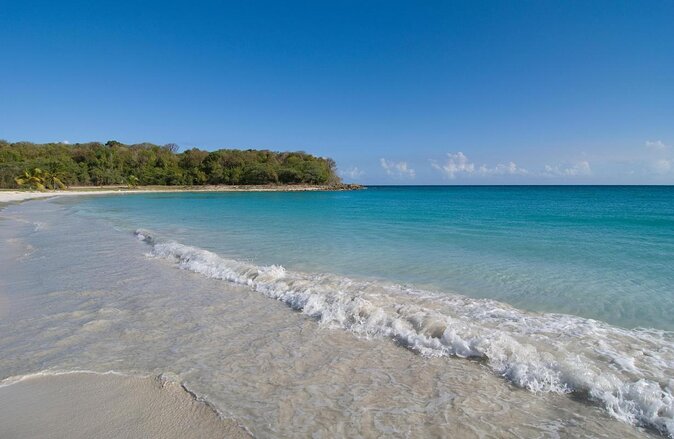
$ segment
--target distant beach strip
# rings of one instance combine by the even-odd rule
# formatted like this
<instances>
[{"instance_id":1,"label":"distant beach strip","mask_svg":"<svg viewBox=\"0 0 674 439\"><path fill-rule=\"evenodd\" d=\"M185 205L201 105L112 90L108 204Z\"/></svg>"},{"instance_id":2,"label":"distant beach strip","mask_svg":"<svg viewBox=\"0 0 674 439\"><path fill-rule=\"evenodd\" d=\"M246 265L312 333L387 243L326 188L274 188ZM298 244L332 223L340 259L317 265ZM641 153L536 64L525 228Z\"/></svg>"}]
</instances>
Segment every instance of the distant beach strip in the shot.
<instances>
[{"instance_id":1,"label":"distant beach strip","mask_svg":"<svg viewBox=\"0 0 674 439\"><path fill-rule=\"evenodd\" d=\"M215 185L193 186L154 186L130 188L126 186L77 187L61 190L31 191L25 190L0 190L0 203L7 203L59 196L106 195L115 195L149 193L192 192L291 192L314 191L333 191L356 190L364 189L363 185L353 184L338 183L327 185L305 185L301 184L285 185Z\"/></svg>"}]
</instances>

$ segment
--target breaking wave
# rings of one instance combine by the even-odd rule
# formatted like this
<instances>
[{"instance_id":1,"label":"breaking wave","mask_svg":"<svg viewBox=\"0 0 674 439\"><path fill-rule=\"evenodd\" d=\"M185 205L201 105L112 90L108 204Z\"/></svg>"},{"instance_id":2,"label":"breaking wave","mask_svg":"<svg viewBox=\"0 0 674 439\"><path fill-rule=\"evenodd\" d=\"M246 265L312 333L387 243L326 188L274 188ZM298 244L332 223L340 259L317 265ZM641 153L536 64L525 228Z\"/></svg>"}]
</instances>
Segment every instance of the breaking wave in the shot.
<instances>
[{"instance_id":1,"label":"breaking wave","mask_svg":"<svg viewBox=\"0 0 674 439\"><path fill-rule=\"evenodd\" d=\"M649 428L674 438L674 334L666 331L643 329L627 330L589 319L561 314L525 312L493 300L474 299L458 295L434 293L379 281L360 281L328 274L312 274L288 271L278 265L264 266L223 258L212 252L172 241L159 241L146 231L138 230L135 236L152 247L150 256L174 262L180 268L214 278L247 286L317 320L321 325L348 330L360 336L391 338L401 345L425 356L450 356L478 360L514 385L535 392L572 393L602 406L612 416L624 422Z\"/></svg>"}]
</instances>

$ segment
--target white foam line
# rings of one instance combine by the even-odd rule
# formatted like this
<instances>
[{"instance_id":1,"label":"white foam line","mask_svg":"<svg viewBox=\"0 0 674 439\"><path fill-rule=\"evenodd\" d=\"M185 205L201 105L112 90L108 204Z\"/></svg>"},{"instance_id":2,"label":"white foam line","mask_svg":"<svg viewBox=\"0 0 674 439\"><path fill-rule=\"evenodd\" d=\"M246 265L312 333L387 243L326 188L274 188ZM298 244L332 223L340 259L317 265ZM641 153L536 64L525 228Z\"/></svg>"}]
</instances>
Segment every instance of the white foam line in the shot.
<instances>
[{"instance_id":1,"label":"white foam line","mask_svg":"<svg viewBox=\"0 0 674 439\"><path fill-rule=\"evenodd\" d=\"M674 437L674 380L667 378L674 375L674 345L671 334L664 331L641 331L621 329L593 320L558 314L529 314L491 300L478 300L460 296L411 291L398 286L354 281L343 277L288 272L281 266L261 266L223 258L212 252L170 241L158 242L150 232L138 230L135 236L153 247L149 256L173 261L179 268L249 287L315 319L322 325L345 329L359 335L391 338L408 348L427 356L449 356L481 359L496 373L519 387L535 392L578 393L601 405L615 418L634 425L643 425ZM441 305L439 310L431 307L430 299ZM641 353L638 363L634 356Z\"/></svg>"},{"instance_id":2,"label":"white foam line","mask_svg":"<svg viewBox=\"0 0 674 439\"><path fill-rule=\"evenodd\" d=\"M106 375L114 375L128 377L135 377L146 378L150 376L142 375L130 375L112 370L102 372L83 369L67 370L51 370L50 369L27 374L12 376L6 378L0 381L0 388L6 387L23 381L35 378L42 377L58 376L74 374L83 374Z\"/></svg>"}]
</instances>

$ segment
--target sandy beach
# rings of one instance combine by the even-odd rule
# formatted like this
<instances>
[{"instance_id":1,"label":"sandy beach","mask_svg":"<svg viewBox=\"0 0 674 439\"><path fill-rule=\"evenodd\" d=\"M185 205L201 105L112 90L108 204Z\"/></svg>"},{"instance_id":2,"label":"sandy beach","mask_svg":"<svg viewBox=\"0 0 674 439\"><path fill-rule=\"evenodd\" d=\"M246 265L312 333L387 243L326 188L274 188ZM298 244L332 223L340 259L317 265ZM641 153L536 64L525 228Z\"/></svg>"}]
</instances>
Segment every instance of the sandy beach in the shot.
<instances>
[{"instance_id":1,"label":"sandy beach","mask_svg":"<svg viewBox=\"0 0 674 439\"><path fill-rule=\"evenodd\" d=\"M196 400L178 384L156 378L130 377L112 373L102 374L79 372L62 374L29 376L8 385L0 385L0 437L17 439L60 438L118 438L122 437L143 438L247 438L252 437L232 420L222 419L206 404Z\"/></svg>"},{"instance_id":2,"label":"sandy beach","mask_svg":"<svg viewBox=\"0 0 674 439\"><path fill-rule=\"evenodd\" d=\"M32 199L45 198L57 196L68 196L126 194L174 192L292 192L338 190L350 190L361 189L359 185L340 184L327 186L315 185L228 185L206 186L149 186L134 188L129 188L121 186L103 187L73 187L66 190L34 191L0 190L0 203L18 202Z\"/></svg>"}]
</instances>

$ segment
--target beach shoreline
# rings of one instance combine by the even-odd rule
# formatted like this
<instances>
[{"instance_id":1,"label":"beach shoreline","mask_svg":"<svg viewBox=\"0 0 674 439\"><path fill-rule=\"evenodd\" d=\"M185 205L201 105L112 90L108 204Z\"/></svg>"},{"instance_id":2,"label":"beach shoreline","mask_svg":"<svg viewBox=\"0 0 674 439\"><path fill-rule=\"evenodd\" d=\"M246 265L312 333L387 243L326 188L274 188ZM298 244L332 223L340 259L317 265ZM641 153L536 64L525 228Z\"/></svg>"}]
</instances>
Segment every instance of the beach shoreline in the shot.
<instances>
[{"instance_id":1,"label":"beach shoreline","mask_svg":"<svg viewBox=\"0 0 674 439\"><path fill-rule=\"evenodd\" d=\"M132 188L125 186L81 186L73 187L63 190L36 191L26 190L12 190L0 189L0 203L19 202L34 199L61 196L132 194L153 193L200 192L303 192L326 191L343 191L364 189L363 186L351 184L338 184L334 185L216 185L194 186L141 186Z\"/></svg>"},{"instance_id":2,"label":"beach shoreline","mask_svg":"<svg viewBox=\"0 0 674 439\"><path fill-rule=\"evenodd\" d=\"M7 250L0 253L0 332L8 335L0 340L2 379L36 371L111 370L135 376L154 376L167 371L173 382L226 418L234 419L257 437L305 437L317 432L326 437L374 436L384 432L393 437L488 436L500 437L504 430L514 437L577 436L641 438L669 434L668 400L672 388L658 386L667 375L671 338L664 332L625 329L571 314L529 312L500 302L454 294L451 290L412 289L356 273L350 278L331 271L327 265L304 272L291 265L274 266L263 260L246 259L247 252L235 246L237 234L255 236L253 244L276 243L264 251L280 255L280 262L295 260L282 249L297 245L297 253L313 254L298 236L311 237L311 247L322 241L326 216L311 217L302 203L308 203L314 212L330 203L330 222L349 221L354 206L394 206L408 190L374 188L363 192L296 195L202 196L102 197L12 204L4 210L0 238ZM343 231L331 229L335 243L352 230L377 238L377 233L358 223L348 222ZM442 205L436 197L419 206L426 213L429 205ZM395 235L397 249L412 248L400 244L404 231ZM73 401L81 400L79 392L70 392ZM386 216L399 218L397 207ZM302 224L294 232L287 224ZM43 385L29 391L37 396Z\"/></svg>"},{"instance_id":3,"label":"beach shoreline","mask_svg":"<svg viewBox=\"0 0 674 439\"><path fill-rule=\"evenodd\" d=\"M127 437L164 438L198 438L203 437L244 439L252 436L234 420L221 417L211 406L198 400L187 390L177 383L160 377L137 377L113 373L84 372L39 373L12 380L7 384L0 382L0 436L16 438L80 438L93 437L104 438Z\"/></svg>"}]
</instances>

